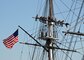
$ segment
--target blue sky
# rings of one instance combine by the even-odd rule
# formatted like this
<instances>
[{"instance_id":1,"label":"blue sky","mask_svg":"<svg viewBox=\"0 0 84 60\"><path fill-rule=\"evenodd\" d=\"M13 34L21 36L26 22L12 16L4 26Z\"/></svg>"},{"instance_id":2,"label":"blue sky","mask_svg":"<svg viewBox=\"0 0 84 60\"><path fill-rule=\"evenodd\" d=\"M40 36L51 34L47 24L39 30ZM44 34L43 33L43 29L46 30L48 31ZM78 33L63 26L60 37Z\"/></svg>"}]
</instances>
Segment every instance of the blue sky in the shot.
<instances>
[{"instance_id":1,"label":"blue sky","mask_svg":"<svg viewBox=\"0 0 84 60\"><path fill-rule=\"evenodd\" d=\"M21 51L22 47L23 46L18 43L15 45L13 49L7 49L3 44L3 39L7 38L7 37L13 33L18 27L18 25L22 26L23 27L28 31L31 32L33 25L34 21L33 23L33 18L31 17L35 16L36 8L35 10L36 6L36 0L0 0L0 60L20 60ZM27 60L27 58L23 59L26 60ZM23 39L19 39L20 41ZM24 56L26 55L25 53Z\"/></svg>"},{"instance_id":2,"label":"blue sky","mask_svg":"<svg viewBox=\"0 0 84 60\"><path fill-rule=\"evenodd\" d=\"M29 56L30 57L27 52L29 51L27 50L31 48L27 48L27 46L19 44L20 43L15 44L15 46L11 49L6 48L3 43L3 39L4 39L11 35L18 27L19 24L21 26L30 33L35 30L32 28L35 28L34 25L35 22L33 18L31 17L34 17L38 12L36 11L40 9L37 9L38 0L4 0L0 0L0 60L29 60ZM30 42L31 39L20 29L19 30L19 41L25 41ZM57 9L55 13L59 12L60 10L68 11L70 9L66 9L68 8L61 3L60 4L59 0L57 1L59 5L56 9ZM64 17L62 16L63 17L59 16L62 14L58 14L57 17L56 15L57 19L66 19L67 13L65 13L61 15L64 15ZM70 4L69 1L71 2L73 0L68 0L70 1L66 0L65 3L68 3L69 8L70 8L71 3ZM21 52L23 49L23 54L21 59ZM68 21L68 18L66 22L71 20L69 19ZM39 0L41 2L43 0ZM61 7L62 5L64 6L62 7ZM58 9L59 7L61 9ZM40 4L42 3L38 3ZM61 11L62 12L64 11Z\"/></svg>"}]
</instances>

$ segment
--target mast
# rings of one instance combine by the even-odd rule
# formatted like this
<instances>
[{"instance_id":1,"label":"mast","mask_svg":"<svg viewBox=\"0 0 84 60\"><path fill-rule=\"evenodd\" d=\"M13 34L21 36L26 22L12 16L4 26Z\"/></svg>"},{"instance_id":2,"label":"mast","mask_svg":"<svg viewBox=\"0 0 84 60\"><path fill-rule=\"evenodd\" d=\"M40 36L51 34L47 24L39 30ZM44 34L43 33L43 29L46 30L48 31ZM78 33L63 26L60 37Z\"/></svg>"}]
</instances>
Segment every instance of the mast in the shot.
<instances>
[{"instance_id":1,"label":"mast","mask_svg":"<svg viewBox=\"0 0 84 60\"><path fill-rule=\"evenodd\" d=\"M39 42L37 41L39 40L37 40L28 33L23 29L19 26L23 31L29 35L32 39L38 43L38 44L24 43L20 43L22 44L31 45L41 47L42 47L44 52L44 49L47 53L47 57L48 56L47 60L57 60L56 57L54 59L54 54L53 54L55 49L58 50L60 50L64 53L66 53L62 51L66 51L77 52L77 51L73 49L74 50L69 49L66 45L63 46L67 48L62 48L58 46L58 43L60 44L62 43L57 42L54 43L55 40L56 42L57 38L58 38L56 33L58 32L54 33L54 29L55 27L53 26L59 26L63 27L64 24L66 27L70 24L69 23L65 23L64 20L56 20L56 17L55 19L53 12L54 14L53 7L53 0L46 0L46 3L44 11L44 16L39 16L37 15L36 17L32 17L36 19L36 21L39 20L42 24L43 25L39 24L41 25L39 29L39 34L38 38L42 40L45 40L45 44L43 45ZM77 33L78 32L74 32L66 31L68 32L64 31L62 32L66 34L64 35L69 34L71 34L84 36L84 34L79 32ZM65 54L66 57L64 58L69 57L71 59L68 55L69 54ZM43 60L44 56L42 59Z\"/></svg>"},{"instance_id":2,"label":"mast","mask_svg":"<svg viewBox=\"0 0 84 60\"><path fill-rule=\"evenodd\" d=\"M41 40L45 40L46 42L45 46L48 46L48 47L46 47L48 51L47 52L48 52L48 60L54 60L54 55L53 54L54 49L48 48L48 47L53 47L53 41L56 40L55 35L54 35L55 33L54 33L54 25L55 25L54 16L53 16L54 14L53 14L53 0L46 0L46 7L48 7L48 10L45 8L46 10L43 11L46 11L45 13L47 12L47 16L41 16L41 17L38 17L38 16L35 17L36 19L39 19L40 22L43 23L43 26L45 26L45 27L42 27L40 28L40 34L39 37ZM43 30L45 30L45 28L48 28L46 29L47 30L47 32ZM46 26L45 26L46 23ZM47 27L46 26L47 26Z\"/></svg>"},{"instance_id":3,"label":"mast","mask_svg":"<svg viewBox=\"0 0 84 60\"><path fill-rule=\"evenodd\" d=\"M58 32L54 33L55 32L54 29L55 27L53 26L59 26L63 27L64 24L66 27L70 24L69 23L65 23L64 20L56 20L56 17L55 19L53 12L54 14L53 7L53 0L46 0L46 3L44 11L44 16L40 16L36 15L38 16L32 18L35 18L36 22L38 20L41 22L39 30L39 36L37 38L45 41L45 44L43 45L39 42L37 41L39 40L37 40L28 33L23 29L19 26L22 30L30 36L33 40L37 42L37 44L27 43L20 43L22 44L31 45L41 47L43 48L43 52L45 50L47 53L48 58L45 59L50 60L59 60L55 58L57 57L54 58L54 54L53 54L55 49L57 50L61 50L64 54L65 53L64 57L65 55L65 59L67 57L71 59L72 60L71 57L67 56L70 55L68 53L66 54L67 53L63 51L68 51L69 53L69 51L73 52L77 52L78 51L74 50L74 47L72 51L70 48L68 48L64 43L64 45L58 42L56 42L54 44L54 41L58 40L58 35L56 33ZM69 34L71 34L84 36L84 34L79 32L74 32L66 31L68 32L64 31L62 32L66 34L64 35ZM62 45L66 48L62 48L58 46L58 43L61 45ZM42 60L43 60L44 56L43 56ZM77 25L76 23L75 27ZM74 46L75 48L75 43ZM44 52L42 53L44 54ZM79 14L80 16L80 13ZM71 46L71 43L70 44Z\"/></svg>"},{"instance_id":4,"label":"mast","mask_svg":"<svg viewBox=\"0 0 84 60\"><path fill-rule=\"evenodd\" d=\"M49 12L48 25L48 29L49 37L52 37L53 39L53 28L54 22L52 22L53 18L53 0L49 0ZM53 55L53 49L48 48L48 60L54 60ZM47 42L48 42L47 45L53 47L53 41L52 43L53 40L52 39L48 39Z\"/></svg>"}]
</instances>

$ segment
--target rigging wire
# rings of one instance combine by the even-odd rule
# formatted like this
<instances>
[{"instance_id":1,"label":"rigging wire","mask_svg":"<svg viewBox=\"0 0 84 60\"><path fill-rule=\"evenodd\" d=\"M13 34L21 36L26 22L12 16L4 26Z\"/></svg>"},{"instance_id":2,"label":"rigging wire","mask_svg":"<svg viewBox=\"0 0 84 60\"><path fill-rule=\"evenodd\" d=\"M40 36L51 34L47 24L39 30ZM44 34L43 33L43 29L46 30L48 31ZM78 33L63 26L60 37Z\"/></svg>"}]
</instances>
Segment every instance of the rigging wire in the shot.
<instances>
[{"instance_id":1,"label":"rigging wire","mask_svg":"<svg viewBox=\"0 0 84 60\"><path fill-rule=\"evenodd\" d=\"M20 57L20 60L22 60L23 48L22 46Z\"/></svg>"},{"instance_id":2,"label":"rigging wire","mask_svg":"<svg viewBox=\"0 0 84 60\"><path fill-rule=\"evenodd\" d=\"M81 35L80 37L80 42L82 47L82 51L84 55L84 51L83 44L81 39Z\"/></svg>"},{"instance_id":3,"label":"rigging wire","mask_svg":"<svg viewBox=\"0 0 84 60\"><path fill-rule=\"evenodd\" d=\"M77 19L73 32L75 32L78 22L78 21L80 17L81 12L84 2L84 0L83 1L81 5L81 6ZM73 37L73 36L72 34L71 40L69 46L69 50L70 48L72 43ZM67 57L64 59L67 60ZM69 52L66 53L69 54Z\"/></svg>"},{"instance_id":4,"label":"rigging wire","mask_svg":"<svg viewBox=\"0 0 84 60\"><path fill-rule=\"evenodd\" d=\"M41 10L40 8L39 12ZM71 9L71 11L72 11L72 10ZM69 10L69 12L70 12L70 11ZM74 12L73 13L74 15ZM59 44L60 44L60 43L59 42ZM64 51L64 53L65 53L65 52Z\"/></svg>"},{"instance_id":5,"label":"rigging wire","mask_svg":"<svg viewBox=\"0 0 84 60\"><path fill-rule=\"evenodd\" d=\"M57 43L61 45L65 48L66 47L67 48L66 42L64 46L64 42L63 44L59 42L56 41ZM66 35L64 35L61 41L62 43L64 40L68 41L65 39ZM63 54L62 57L64 56ZM64 51L63 53L65 53ZM66 53L65 55L67 55Z\"/></svg>"},{"instance_id":6,"label":"rigging wire","mask_svg":"<svg viewBox=\"0 0 84 60\"><path fill-rule=\"evenodd\" d=\"M30 60L31 60L31 54L29 50L29 52ZM27 59L29 60L29 58Z\"/></svg>"},{"instance_id":7,"label":"rigging wire","mask_svg":"<svg viewBox=\"0 0 84 60\"><path fill-rule=\"evenodd\" d=\"M84 20L84 18L83 19L80 19L80 21L78 21L78 24L80 24L82 20ZM74 26L70 28L68 30L70 30L73 29L75 26ZM75 22L75 20L73 22ZM70 25L72 25L71 23ZM71 22L72 23L72 22Z\"/></svg>"},{"instance_id":8,"label":"rigging wire","mask_svg":"<svg viewBox=\"0 0 84 60\"><path fill-rule=\"evenodd\" d=\"M68 54L61 50L64 54L67 54L65 55L71 59L69 60L73 60L72 59Z\"/></svg>"},{"instance_id":9,"label":"rigging wire","mask_svg":"<svg viewBox=\"0 0 84 60\"><path fill-rule=\"evenodd\" d=\"M38 0L36 10L36 14L38 12L39 2L39 0Z\"/></svg>"},{"instance_id":10,"label":"rigging wire","mask_svg":"<svg viewBox=\"0 0 84 60\"><path fill-rule=\"evenodd\" d=\"M43 59L40 60L44 60L45 52L44 48L43 51L41 58Z\"/></svg>"},{"instance_id":11,"label":"rigging wire","mask_svg":"<svg viewBox=\"0 0 84 60\"><path fill-rule=\"evenodd\" d=\"M74 7L73 14L72 15L70 24L71 24L74 17L74 14L76 10L75 11L76 7L77 1L75 4L75 9Z\"/></svg>"},{"instance_id":12,"label":"rigging wire","mask_svg":"<svg viewBox=\"0 0 84 60\"><path fill-rule=\"evenodd\" d=\"M22 60L23 56L24 49L24 45L21 46L21 50L20 54L21 52L20 56L20 60ZM25 34L23 32L22 37L23 35L23 40L25 40ZM30 55L29 54L29 56L30 56Z\"/></svg>"},{"instance_id":13,"label":"rigging wire","mask_svg":"<svg viewBox=\"0 0 84 60\"><path fill-rule=\"evenodd\" d=\"M77 35L73 48L73 51L75 49L75 45L76 45L78 39L77 38L78 37ZM72 51L71 56L72 58L73 53Z\"/></svg>"},{"instance_id":14,"label":"rigging wire","mask_svg":"<svg viewBox=\"0 0 84 60\"><path fill-rule=\"evenodd\" d=\"M61 43L56 41L57 43L67 48L69 48L67 46ZM54 44L55 44L55 43L54 42Z\"/></svg>"},{"instance_id":15,"label":"rigging wire","mask_svg":"<svg viewBox=\"0 0 84 60\"><path fill-rule=\"evenodd\" d=\"M64 43L68 43L67 44L71 42L62 42ZM82 40L82 37L81 40L82 41L84 42L84 40ZM74 41L71 43L75 43L75 41ZM79 41L78 41L76 42L81 42ZM60 44L60 43L59 42L59 44ZM62 43L61 43L61 44L62 44Z\"/></svg>"},{"instance_id":16,"label":"rigging wire","mask_svg":"<svg viewBox=\"0 0 84 60\"><path fill-rule=\"evenodd\" d=\"M61 11L57 4L56 5L56 1L54 0L54 2L60 12L61 12ZM61 13L60 13L64 19L65 19L63 14ZM55 14L54 13L54 15L55 15Z\"/></svg>"},{"instance_id":17,"label":"rigging wire","mask_svg":"<svg viewBox=\"0 0 84 60\"><path fill-rule=\"evenodd\" d=\"M69 59L72 60L71 57L62 50L61 50L63 53L67 55L67 57L71 58ZM56 43L55 45L59 48L59 47Z\"/></svg>"},{"instance_id":18,"label":"rigging wire","mask_svg":"<svg viewBox=\"0 0 84 60\"><path fill-rule=\"evenodd\" d=\"M80 35L80 37L80 43L82 47L82 51L84 54L83 50L84 50L82 42L84 40L81 40L82 39ZM81 27L82 23L83 22L81 22L78 32L80 32ZM73 51L77 42L77 38L76 40L73 48ZM71 58L73 54L72 52L71 56ZM78 36L77 35L77 37L78 37Z\"/></svg>"},{"instance_id":19,"label":"rigging wire","mask_svg":"<svg viewBox=\"0 0 84 60\"><path fill-rule=\"evenodd\" d=\"M37 37L38 32L38 28L39 24L37 21L37 23L33 25L33 32L35 32L30 35L34 35L34 37Z\"/></svg>"},{"instance_id":20,"label":"rigging wire","mask_svg":"<svg viewBox=\"0 0 84 60\"><path fill-rule=\"evenodd\" d=\"M69 9L69 11L70 11L76 16L77 16L66 4L61 0L60 0L62 4L64 4L65 7ZM73 5L73 4L72 3L72 5Z\"/></svg>"},{"instance_id":21,"label":"rigging wire","mask_svg":"<svg viewBox=\"0 0 84 60\"><path fill-rule=\"evenodd\" d=\"M48 2L50 1L46 0L44 6L45 4L43 14L44 17L48 17L47 16L48 10L47 12L48 8Z\"/></svg>"},{"instance_id":22,"label":"rigging wire","mask_svg":"<svg viewBox=\"0 0 84 60\"><path fill-rule=\"evenodd\" d=\"M77 36L74 44L73 51L75 48L75 46L77 42L77 37L79 36ZM78 32L80 32L81 24L80 25ZM72 51L71 58L73 54L73 53ZM76 9L76 5L75 3L75 7ZM76 3L77 3L77 2L76 1ZM72 18L73 20L73 17Z\"/></svg>"},{"instance_id":23,"label":"rigging wire","mask_svg":"<svg viewBox=\"0 0 84 60\"><path fill-rule=\"evenodd\" d=\"M71 8L72 8L73 4L72 4ZM71 11L71 9L69 10ZM70 13L70 12L69 11L69 13ZM74 13L73 12L73 14L74 14ZM67 16L68 16L68 15L67 14Z\"/></svg>"},{"instance_id":24,"label":"rigging wire","mask_svg":"<svg viewBox=\"0 0 84 60\"><path fill-rule=\"evenodd\" d=\"M36 50L36 46L35 45L32 57L32 60L34 60L34 55Z\"/></svg>"},{"instance_id":25,"label":"rigging wire","mask_svg":"<svg viewBox=\"0 0 84 60\"><path fill-rule=\"evenodd\" d=\"M74 12L73 13L74 15Z\"/></svg>"},{"instance_id":26,"label":"rigging wire","mask_svg":"<svg viewBox=\"0 0 84 60\"><path fill-rule=\"evenodd\" d=\"M69 12L70 10L67 10L65 11L54 13L54 15L59 14L61 14ZM77 10L81 7L77 7L79 8L71 9L71 12L72 11ZM74 12L73 11L73 13L74 13Z\"/></svg>"},{"instance_id":27,"label":"rigging wire","mask_svg":"<svg viewBox=\"0 0 84 60\"><path fill-rule=\"evenodd\" d=\"M68 20L66 19L70 16L70 12L72 11L72 8L74 4L74 2L72 2L71 6L67 15L67 16L65 20ZM73 13L74 15L74 12Z\"/></svg>"},{"instance_id":28,"label":"rigging wire","mask_svg":"<svg viewBox=\"0 0 84 60\"><path fill-rule=\"evenodd\" d=\"M42 0L41 0L41 4L40 2L38 5L39 6L40 6L39 11L38 9L38 14L40 14L40 10L41 12L43 5L44 7L44 1L43 3ZM39 5L39 4L40 4L40 5Z\"/></svg>"},{"instance_id":29,"label":"rigging wire","mask_svg":"<svg viewBox=\"0 0 84 60\"><path fill-rule=\"evenodd\" d=\"M82 42L81 38L82 39L80 35L80 41L82 49L83 54L84 53L83 49L84 50ZM79 28L79 33L82 25L82 21Z\"/></svg>"}]
</instances>

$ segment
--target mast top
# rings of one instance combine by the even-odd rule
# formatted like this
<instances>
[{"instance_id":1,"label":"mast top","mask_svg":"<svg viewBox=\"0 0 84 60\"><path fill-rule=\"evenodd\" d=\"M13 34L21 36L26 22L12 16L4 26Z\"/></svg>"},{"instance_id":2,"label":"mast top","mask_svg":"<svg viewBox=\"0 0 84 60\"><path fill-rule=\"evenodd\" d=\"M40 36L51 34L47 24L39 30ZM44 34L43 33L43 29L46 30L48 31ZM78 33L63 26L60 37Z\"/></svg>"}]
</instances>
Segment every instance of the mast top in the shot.
<instances>
[{"instance_id":1,"label":"mast top","mask_svg":"<svg viewBox=\"0 0 84 60\"><path fill-rule=\"evenodd\" d=\"M53 18L53 0L49 0L49 17L52 18Z\"/></svg>"}]
</instances>

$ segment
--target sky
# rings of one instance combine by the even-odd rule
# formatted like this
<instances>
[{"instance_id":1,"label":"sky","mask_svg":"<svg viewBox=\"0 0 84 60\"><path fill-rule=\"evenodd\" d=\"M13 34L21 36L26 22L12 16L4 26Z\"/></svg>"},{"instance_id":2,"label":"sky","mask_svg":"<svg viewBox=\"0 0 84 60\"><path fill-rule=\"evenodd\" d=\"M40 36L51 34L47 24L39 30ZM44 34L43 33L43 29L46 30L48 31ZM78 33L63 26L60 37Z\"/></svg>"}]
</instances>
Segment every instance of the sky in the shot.
<instances>
[{"instance_id":1,"label":"sky","mask_svg":"<svg viewBox=\"0 0 84 60\"><path fill-rule=\"evenodd\" d=\"M35 27L34 28L35 23L34 25L35 22L33 18L32 17L36 16L37 12L38 14L37 10L38 0L5 0L0 0L0 60L30 60L29 57L30 57L27 52L28 52L28 49L30 48L27 48L28 46L23 45L19 43L15 44L13 48L11 49L6 48L3 43L3 40L9 36L17 30L17 29L19 29L19 41L23 42L25 41L30 42L31 39L19 28L18 28L18 24L19 25L25 29L27 31L32 34L32 30L33 32ZM63 7L56 7L61 9L60 10L64 10L64 11L68 9L63 5ZM64 17L61 17L60 18L59 13L58 16L55 17L62 19L66 19L64 18L65 16L66 18L65 14L67 15L65 12L64 16ZM71 5L68 1L68 0L65 2L68 3L68 6ZM61 4L57 3L59 4L59 6L63 4ZM59 12L57 11L59 11L59 9L55 11ZM23 55L20 53L23 52ZM43 1L41 0L39 0L39 1ZM69 0L71 1L73 0ZM40 2L39 4L41 4ZM67 21L69 21L68 19Z\"/></svg>"},{"instance_id":2,"label":"sky","mask_svg":"<svg viewBox=\"0 0 84 60\"><path fill-rule=\"evenodd\" d=\"M24 29L30 32L31 32L33 25L34 22L32 21L35 20L31 17L34 17L36 13L35 14L36 10L35 7L36 9L36 2L38 1L34 0L0 0L0 60L20 60L21 51L22 47L22 45L18 43L16 44L15 45L12 49L9 49L5 47L3 43L3 39L7 38L9 36L13 33L14 33L15 30L18 29L18 25L22 26L23 28L24 26ZM24 60L28 60L25 56L25 59L23 56ZM24 41L21 39L19 39L19 41ZM25 53L24 56L26 55ZM19 34L21 34L20 32Z\"/></svg>"}]
</instances>

